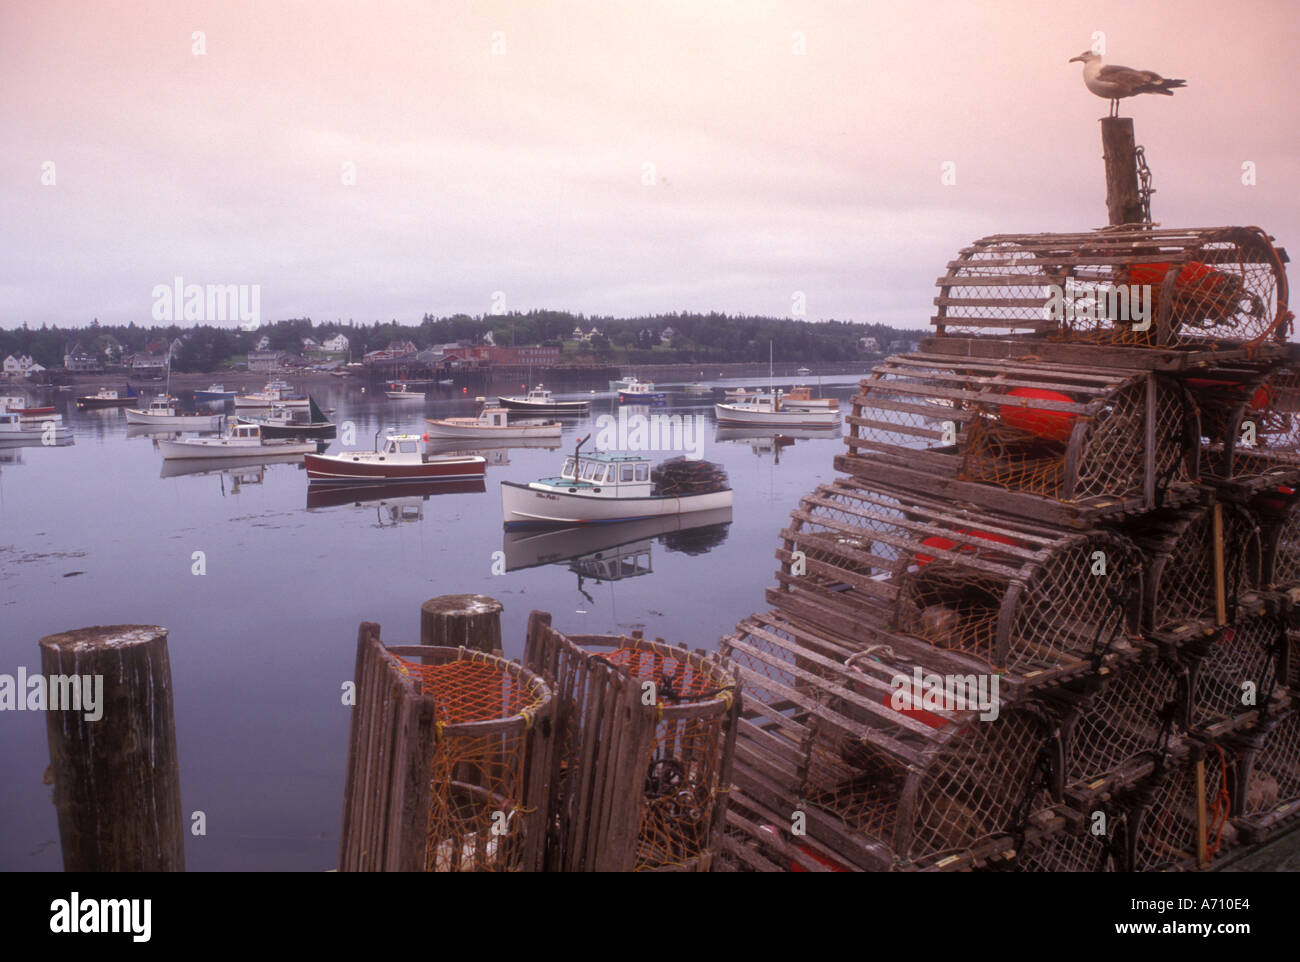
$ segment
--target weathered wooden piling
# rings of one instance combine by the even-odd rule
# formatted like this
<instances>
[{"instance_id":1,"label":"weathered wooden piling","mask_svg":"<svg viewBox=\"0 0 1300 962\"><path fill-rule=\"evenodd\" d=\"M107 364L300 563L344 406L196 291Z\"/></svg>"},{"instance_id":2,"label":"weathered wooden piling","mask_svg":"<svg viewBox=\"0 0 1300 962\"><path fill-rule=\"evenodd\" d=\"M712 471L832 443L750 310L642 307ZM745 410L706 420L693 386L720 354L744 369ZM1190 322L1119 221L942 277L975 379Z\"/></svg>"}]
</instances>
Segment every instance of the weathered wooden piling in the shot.
<instances>
[{"instance_id":1,"label":"weathered wooden piling","mask_svg":"<svg viewBox=\"0 0 1300 962\"><path fill-rule=\"evenodd\" d=\"M119 625L84 628L47 636L40 640L42 671L48 685L70 693L72 687L59 685L56 679L102 679L102 694L91 713L83 702L74 708L48 706L47 727L54 791L65 871L184 871L184 830L166 627Z\"/></svg>"},{"instance_id":2,"label":"weathered wooden piling","mask_svg":"<svg viewBox=\"0 0 1300 962\"><path fill-rule=\"evenodd\" d=\"M1106 182L1106 201L1110 225L1143 223L1144 218L1139 190L1134 127L1132 118L1108 117L1101 120L1102 140Z\"/></svg>"},{"instance_id":3,"label":"weathered wooden piling","mask_svg":"<svg viewBox=\"0 0 1300 962\"><path fill-rule=\"evenodd\" d=\"M486 595L474 594L456 594L434 597L421 605L420 628L421 644L452 648L461 647L490 653L501 651L501 636L500 615L503 607L500 602Z\"/></svg>"}]
</instances>

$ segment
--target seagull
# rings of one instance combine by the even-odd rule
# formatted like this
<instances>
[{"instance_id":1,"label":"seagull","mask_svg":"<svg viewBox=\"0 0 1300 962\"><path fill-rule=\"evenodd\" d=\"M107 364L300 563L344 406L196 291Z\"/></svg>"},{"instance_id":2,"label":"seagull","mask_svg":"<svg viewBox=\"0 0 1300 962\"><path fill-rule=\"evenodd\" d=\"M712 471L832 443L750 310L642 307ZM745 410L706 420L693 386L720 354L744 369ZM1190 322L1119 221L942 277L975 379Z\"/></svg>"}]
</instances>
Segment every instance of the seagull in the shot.
<instances>
[{"instance_id":1,"label":"seagull","mask_svg":"<svg viewBox=\"0 0 1300 962\"><path fill-rule=\"evenodd\" d=\"M1152 71L1139 70L1117 65L1103 65L1101 55L1089 50L1073 58L1069 62L1081 61L1084 65L1083 76L1086 87L1096 95L1111 100L1110 116L1118 116L1119 99L1146 93L1151 93L1172 96L1172 89L1185 86L1186 81L1181 79L1167 79Z\"/></svg>"}]
</instances>

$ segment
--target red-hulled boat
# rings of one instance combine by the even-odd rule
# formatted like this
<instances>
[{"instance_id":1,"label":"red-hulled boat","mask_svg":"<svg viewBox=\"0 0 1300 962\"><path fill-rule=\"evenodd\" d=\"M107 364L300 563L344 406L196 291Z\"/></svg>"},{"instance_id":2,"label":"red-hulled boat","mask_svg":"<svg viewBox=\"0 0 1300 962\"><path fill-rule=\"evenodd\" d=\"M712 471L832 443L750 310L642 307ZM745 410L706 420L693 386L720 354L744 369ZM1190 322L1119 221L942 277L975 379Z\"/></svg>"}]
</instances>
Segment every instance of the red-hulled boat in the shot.
<instances>
[{"instance_id":1,"label":"red-hulled boat","mask_svg":"<svg viewBox=\"0 0 1300 962\"><path fill-rule=\"evenodd\" d=\"M433 480L480 479L484 477L486 460L479 456L430 456L423 451L423 436L388 434L381 447L377 437L374 451L347 451L332 455L305 454L304 464L311 482L355 484L361 482L421 482Z\"/></svg>"}]
</instances>

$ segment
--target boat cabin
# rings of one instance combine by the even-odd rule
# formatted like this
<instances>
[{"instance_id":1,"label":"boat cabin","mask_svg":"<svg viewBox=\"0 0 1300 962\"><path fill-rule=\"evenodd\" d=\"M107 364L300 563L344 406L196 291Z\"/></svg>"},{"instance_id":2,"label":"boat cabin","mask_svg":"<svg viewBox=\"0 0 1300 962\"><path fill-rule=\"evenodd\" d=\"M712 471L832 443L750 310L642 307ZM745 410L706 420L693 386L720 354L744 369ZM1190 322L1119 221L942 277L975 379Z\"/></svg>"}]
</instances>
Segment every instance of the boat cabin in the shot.
<instances>
[{"instance_id":1,"label":"boat cabin","mask_svg":"<svg viewBox=\"0 0 1300 962\"><path fill-rule=\"evenodd\" d=\"M162 396L151 399L145 412L151 415L171 417L175 415L175 410L173 406L174 399Z\"/></svg>"},{"instance_id":2,"label":"boat cabin","mask_svg":"<svg viewBox=\"0 0 1300 962\"><path fill-rule=\"evenodd\" d=\"M504 427L508 426L508 410L504 408L495 406L493 407L484 407L480 412L477 419L477 424L481 426L490 427Z\"/></svg>"},{"instance_id":3,"label":"boat cabin","mask_svg":"<svg viewBox=\"0 0 1300 962\"><path fill-rule=\"evenodd\" d=\"M421 463L423 459L423 451L422 447L423 437L419 435L388 435L378 449L378 453L382 459L407 460Z\"/></svg>"},{"instance_id":4,"label":"boat cabin","mask_svg":"<svg viewBox=\"0 0 1300 962\"><path fill-rule=\"evenodd\" d=\"M15 413L10 413L0 413L0 431L7 431L16 432L22 430L21 416Z\"/></svg>"},{"instance_id":5,"label":"boat cabin","mask_svg":"<svg viewBox=\"0 0 1300 962\"><path fill-rule=\"evenodd\" d=\"M637 455L625 455L597 452L592 454L566 457L559 478L541 479L537 484L569 490L584 489L586 493L609 497L648 497L652 494L651 463L648 458Z\"/></svg>"},{"instance_id":6,"label":"boat cabin","mask_svg":"<svg viewBox=\"0 0 1300 962\"><path fill-rule=\"evenodd\" d=\"M261 440L260 426L256 424L238 423L234 423L231 427L227 437L232 439L241 440Z\"/></svg>"}]
</instances>

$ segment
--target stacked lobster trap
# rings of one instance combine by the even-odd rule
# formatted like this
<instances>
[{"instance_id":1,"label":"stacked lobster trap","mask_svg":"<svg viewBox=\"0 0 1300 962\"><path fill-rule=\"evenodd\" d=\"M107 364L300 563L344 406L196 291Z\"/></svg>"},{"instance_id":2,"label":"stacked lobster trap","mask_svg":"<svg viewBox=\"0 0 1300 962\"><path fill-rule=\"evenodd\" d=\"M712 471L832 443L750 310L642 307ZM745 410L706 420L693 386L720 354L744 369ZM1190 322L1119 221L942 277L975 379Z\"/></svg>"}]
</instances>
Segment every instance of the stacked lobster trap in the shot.
<instances>
[{"instance_id":1,"label":"stacked lobster trap","mask_svg":"<svg viewBox=\"0 0 1300 962\"><path fill-rule=\"evenodd\" d=\"M1175 870L1203 867L1240 842L1263 837L1300 810L1300 722L1290 705L1300 578L1300 358L1288 344L1286 254L1257 228L1167 229L1130 225L1084 234L997 235L963 249L938 281L934 334L915 353L887 358L859 383L837 479L804 496L781 533L771 611L743 620L721 646L745 685L724 851L731 867L756 870Z\"/></svg>"}]
</instances>

